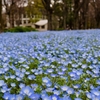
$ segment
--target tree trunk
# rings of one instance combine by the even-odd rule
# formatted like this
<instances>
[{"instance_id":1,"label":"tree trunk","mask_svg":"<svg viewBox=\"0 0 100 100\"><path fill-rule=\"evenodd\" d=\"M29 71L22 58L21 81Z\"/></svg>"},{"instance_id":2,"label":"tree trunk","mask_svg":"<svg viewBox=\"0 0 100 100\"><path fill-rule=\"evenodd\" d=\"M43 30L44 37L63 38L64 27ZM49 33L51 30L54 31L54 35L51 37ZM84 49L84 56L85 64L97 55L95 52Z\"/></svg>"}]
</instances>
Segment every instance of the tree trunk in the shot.
<instances>
[{"instance_id":1,"label":"tree trunk","mask_svg":"<svg viewBox=\"0 0 100 100\"><path fill-rule=\"evenodd\" d=\"M52 30L52 13L48 11L48 16L47 14L48 22L48 30Z\"/></svg>"},{"instance_id":2,"label":"tree trunk","mask_svg":"<svg viewBox=\"0 0 100 100\"><path fill-rule=\"evenodd\" d=\"M0 32L2 32L2 0L0 0Z\"/></svg>"},{"instance_id":3,"label":"tree trunk","mask_svg":"<svg viewBox=\"0 0 100 100\"><path fill-rule=\"evenodd\" d=\"M64 4L64 8L63 15L63 28L66 29L66 4Z\"/></svg>"}]
</instances>

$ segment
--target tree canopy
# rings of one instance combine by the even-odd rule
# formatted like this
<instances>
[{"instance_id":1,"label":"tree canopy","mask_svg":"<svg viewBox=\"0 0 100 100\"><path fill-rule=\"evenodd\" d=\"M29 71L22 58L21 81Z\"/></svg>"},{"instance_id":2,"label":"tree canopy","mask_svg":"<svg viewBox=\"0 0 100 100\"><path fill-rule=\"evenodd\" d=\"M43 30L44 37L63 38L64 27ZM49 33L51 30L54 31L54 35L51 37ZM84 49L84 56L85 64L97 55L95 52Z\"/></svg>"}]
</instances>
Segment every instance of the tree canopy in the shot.
<instances>
[{"instance_id":1,"label":"tree canopy","mask_svg":"<svg viewBox=\"0 0 100 100\"><path fill-rule=\"evenodd\" d=\"M1 28L3 23L2 22L2 3L5 10L5 15L9 17L9 22L11 25L11 27L15 27L14 25L14 21L17 19L18 20L18 24L16 25L19 25L20 19L21 21L20 17L24 10L31 19L31 16L36 15L45 15L47 17L48 23L48 30L65 29L79 29L96 28L100 28L100 0L0 0L0 30ZM18 18L15 18L15 17L16 16Z\"/></svg>"}]
</instances>

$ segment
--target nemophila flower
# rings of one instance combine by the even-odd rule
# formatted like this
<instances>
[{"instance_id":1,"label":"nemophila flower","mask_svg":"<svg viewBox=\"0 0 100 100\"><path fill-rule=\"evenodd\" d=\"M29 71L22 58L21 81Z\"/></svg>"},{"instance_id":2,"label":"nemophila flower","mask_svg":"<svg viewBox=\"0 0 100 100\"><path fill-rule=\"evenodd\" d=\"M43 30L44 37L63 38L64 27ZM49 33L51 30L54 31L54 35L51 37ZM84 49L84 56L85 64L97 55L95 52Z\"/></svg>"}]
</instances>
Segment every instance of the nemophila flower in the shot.
<instances>
[{"instance_id":1,"label":"nemophila flower","mask_svg":"<svg viewBox=\"0 0 100 100\"><path fill-rule=\"evenodd\" d=\"M68 88L67 92L69 95L74 93L74 89L72 88Z\"/></svg>"},{"instance_id":2,"label":"nemophila flower","mask_svg":"<svg viewBox=\"0 0 100 100\"><path fill-rule=\"evenodd\" d=\"M70 100L72 99L68 96L63 96L65 97L62 97L58 100Z\"/></svg>"},{"instance_id":3,"label":"nemophila flower","mask_svg":"<svg viewBox=\"0 0 100 100\"><path fill-rule=\"evenodd\" d=\"M90 78L87 78L83 81L86 82L90 80Z\"/></svg>"},{"instance_id":4,"label":"nemophila flower","mask_svg":"<svg viewBox=\"0 0 100 100\"><path fill-rule=\"evenodd\" d=\"M51 87L52 86L52 82L50 81L44 85L48 86L46 87Z\"/></svg>"},{"instance_id":5,"label":"nemophila flower","mask_svg":"<svg viewBox=\"0 0 100 100\"><path fill-rule=\"evenodd\" d=\"M0 68L0 74L4 74L5 72L6 71L2 68Z\"/></svg>"},{"instance_id":6,"label":"nemophila flower","mask_svg":"<svg viewBox=\"0 0 100 100\"><path fill-rule=\"evenodd\" d=\"M0 87L5 85L5 84L4 80L0 80Z\"/></svg>"},{"instance_id":7,"label":"nemophila flower","mask_svg":"<svg viewBox=\"0 0 100 100\"><path fill-rule=\"evenodd\" d=\"M53 89L55 88L48 88L44 90L47 92L53 92Z\"/></svg>"},{"instance_id":8,"label":"nemophila flower","mask_svg":"<svg viewBox=\"0 0 100 100\"><path fill-rule=\"evenodd\" d=\"M93 60L93 64L95 64L99 61L96 59L95 59Z\"/></svg>"},{"instance_id":9,"label":"nemophila flower","mask_svg":"<svg viewBox=\"0 0 100 100\"><path fill-rule=\"evenodd\" d=\"M16 70L15 75L18 76L19 76L21 72L19 71L21 70Z\"/></svg>"},{"instance_id":10,"label":"nemophila flower","mask_svg":"<svg viewBox=\"0 0 100 100\"><path fill-rule=\"evenodd\" d=\"M27 71L26 70L25 74L28 75L31 73Z\"/></svg>"},{"instance_id":11,"label":"nemophila flower","mask_svg":"<svg viewBox=\"0 0 100 100\"><path fill-rule=\"evenodd\" d=\"M38 75L39 75L39 71L37 71L33 74Z\"/></svg>"},{"instance_id":12,"label":"nemophila flower","mask_svg":"<svg viewBox=\"0 0 100 100\"><path fill-rule=\"evenodd\" d=\"M15 94L11 94L8 99L9 100L16 100L16 95Z\"/></svg>"},{"instance_id":13,"label":"nemophila flower","mask_svg":"<svg viewBox=\"0 0 100 100\"><path fill-rule=\"evenodd\" d=\"M80 93L81 92L75 92L76 97L79 97Z\"/></svg>"},{"instance_id":14,"label":"nemophila flower","mask_svg":"<svg viewBox=\"0 0 100 100\"><path fill-rule=\"evenodd\" d=\"M3 69L5 73L6 72L9 70L9 67L6 67ZM2 70L2 72L3 72L3 71Z\"/></svg>"},{"instance_id":15,"label":"nemophila flower","mask_svg":"<svg viewBox=\"0 0 100 100\"><path fill-rule=\"evenodd\" d=\"M51 98L51 100L59 100L59 96L55 95L52 95Z\"/></svg>"},{"instance_id":16,"label":"nemophila flower","mask_svg":"<svg viewBox=\"0 0 100 100\"><path fill-rule=\"evenodd\" d=\"M100 100L100 96L93 96L91 100Z\"/></svg>"},{"instance_id":17,"label":"nemophila flower","mask_svg":"<svg viewBox=\"0 0 100 100\"><path fill-rule=\"evenodd\" d=\"M96 89L94 89L90 92L96 96L100 96L100 91Z\"/></svg>"},{"instance_id":18,"label":"nemophila flower","mask_svg":"<svg viewBox=\"0 0 100 100\"><path fill-rule=\"evenodd\" d=\"M83 100L80 98L76 98L73 100Z\"/></svg>"},{"instance_id":19,"label":"nemophila flower","mask_svg":"<svg viewBox=\"0 0 100 100\"><path fill-rule=\"evenodd\" d=\"M35 69L31 69L31 72L35 72L37 70Z\"/></svg>"},{"instance_id":20,"label":"nemophila flower","mask_svg":"<svg viewBox=\"0 0 100 100\"><path fill-rule=\"evenodd\" d=\"M88 68L87 67L86 63L85 65L84 63L81 67L84 69Z\"/></svg>"},{"instance_id":21,"label":"nemophila flower","mask_svg":"<svg viewBox=\"0 0 100 100\"><path fill-rule=\"evenodd\" d=\"M3 57L3 62L5 62L9 59L7 57Z\"/></svg>"},{"instance_id":22,"label":"nemophila flower","mask_svg":"<svg viewBox=\"0 0 100 100\"><path fill-rule=\"evenodd\" d=\"M51 80L47 77L43 77L42 80L44 83L49 83L50 81Z\"/></svg>"},{"instance_id":23,"label":"nemophila flower","mask_svg":"<svg viewBox=\"0 0 100 100\"><path fill-rule=\"evenodd\" d=\"M27 70L23 68L21 69L22 73L25 73L26 71Z\"/></svg>"},{"instance_id":24,"label":"nemophila flower","mask_svg":"<svg viewBox=\"0 0 100 100\"><path fill-rule=\"evenodd\" d=\"M11 79L15 79L17 77L14 75L10 75L10 76Z\"/></svg>"},{"instance_id":25,"label":"nemophila flower","mask_svg":"<svg viewBox=\"0 0 100 100\"><path fill-rule=\"evenodd\" d=\"M20 94L19 94L17 95L16 96L16 100L23 100L24 98L24 96Z\"/></svg>"},{"instance_id":26,"label":"nemophila flower","mask_svg":"<svg viewBox=\"0 0 100 100\"><path fill-rule=\"evenodd\" d=\"M100 84L100 80L97 80L96 82L99 86Z\"/></svg>"},{"instance_id":27,"label":"nemophila flower","mask_svg":"<svg viewBox=\"0 0 100 100\"><path fill-rule=\"evenodd\" d=\"M73 68L77 68L79 66L76 64L72 64L72 65Z\"/></svg>"},{"instance_id":28,"label":"nemophila flower","mask_svg":"<svg viewBox=\"0 0 100 100\"><path fill-rule=\"evenodd\" d=\"M69 72L69 75L72 77L76 77L76 73L73 72Z\"/></svg>"},{"instance_id":29,"label":"nemophila flower","mask_svg":"<svg viewBox=\"0 0 100 100\"><path fill-rule=\"evenodd\" d=\"M93 73L91 71L87 70L86 73L91 75Z\"/></svg>"},{"instance_id":30,"label":"nemophila flower","mask_svg":"<svg viewBox=\"0 0 100 100\"><path fill-rule=\"evenodd\" d=\"M64 75L65 72L58 72L59 75Z\"/></svg>"},{"instance_id":31,"label":"nemophila flower","mask_svg":"<svg viewBox=\"0 0 100 100\"><path fill-rule=\"evenodd\" d=\"M95 88L91 83L90 88L92 90Z\"/></svg>"},{"instance_id":32,"label":"nemophila flower","mask_svg":"<svg viewBox=\"0 0 100 100\"><path fill-rule=\"evenodd\" d=\"M25 60L25 58L20 58L18 62L21 63L23 63Z\"/></svg>"},{"instance_id":33,"label":"nemophila flower","mask_svg":"<svg viewBox=\"0 0 100 100\"><path fill-rule=\"evenodd\" d=\"M11 83L11 86L14 87L17 85L15 83Z\"/></svg>"},{"instance_id":34,"label":"nemophila flower","mask_svg":"<svg viewBox=\"0 0 100 100\"><path fill-rule=\"evenodd\" d=\"M27 65L23 65L24 68L27 69L30 67Z\"/></svg>"},{"instance_id":35,"label":"nemophila flower","mask_svg":"<svg viewBox=\"0 0 100 100\"><path fill-rule=\"evenodd\" d=\"M41 93L41 98L46 97L44 96L48 96L48 95L45 90L42 90Z\"/></svg>"},{"instance_id":36,"label":"nemophila flower","mask_svg":"<svg viewBox=\"0 0 100 100\"><path fill-rule=\"evenodd\" d=\"M86 93L86 96L90 99L92 99L92 93L88 93L90 92Z\"/></svg>"},{"instance_id":37,"label":"nemophila flower","mask_svg":"<svg viewBox=\"0 0 100 100\"><path fill-rule=\"evenodd\" d=\"M2 93L5 93L9 90L6 85L2 87L1 90Z\"/></svg>"},{"instance_id":38,"label":"nemophila flower","mask_svg":"<svg viewBox=\"0 0 100 100\"><path fill-rule=\"evenodd\" d=\"M21 83L20 82L19 86L21 89L25 87L25 84Z\"/></svg>"},{"instance_id":39,"label":"nemophila flower","mask_svg":"<svg viewBox=\"0 0 100 100\"><path fill-rule=\"evenodd\" d=\"M99 69L92 69L92 70L95 74L99 74L99 72L100 74Z\"/></svg>"},{"instance_id":40,"label":"nemophila flower","mask_svg":"<svg viewBox=\"0 0 100 100\"><path fill-rule=\"evenodd\" d=\"M39 84L31 84L32 89L35 90L37 89L38 85Z\"/></svg>"},{"instance_id":41,"label":"nemophila flower","mask_svg":"<svg viewBox=\"0 0 100 100\"><path fill-rule=\"evenodd\" d=\"M53 69L47 69L48 74L49 73L52 73L53 71Z\"/></svg>"},{"instance_id":42,"label":"nemophila flower","mask_svg":"<svg viewBox=\"0 0 100 100\"><path fill-rule=\"evenodd\" d=\"M81 76L83 72L81 71L83 70L78 70L77 72L76 70L76 74L80 76L80 74Z\"/></svg>"},{"instance_id":43,"label":"nemophila flower","mask_svg":"<svg viewBox=\"0 0 100 100\"><path fill-rule=\"evenodd\" d=\"M56 77L58 75L56 74L51 74L51 77Z\"/></svg>"},{"instance_id":44,"label":"nemophila flower","mask_svg":"<svg viewBox=\"0 0 100 100\"><path fill-rule=\"evenodd\" d=\"M68 69L65 67L60 68L63 70L61 71L66 71Z\"/></svg>"},{"instance_id":45,"label":"nemophila flower","mask_svg":"<svg viewBox=\"0 0 100 100\"><path fill-rule=\"evenodd\" d=\"M37 94L35 93L31 95L30 98L32 100L39 100L40 98L40 94Z\"/></svg>"},{"instance_id":46,"label":"nemophila flower","mask_svg":"<svg viewBox=\"0 0 100 100\"><path fill-rule=\"evenodd\" d=\"M9 100L9 99L11 96L12 95L8 92L7 92L5 93L4 93L3 97L5 100Z\"/></svg>"},{"instance_id":47,"label":"nemophila flower","mask_svg":"<svg viewBox=\"0 0 100 100\"><path fill-rule=\"evenodd\" d=\"M28 86L24 87L23 87L20 92L20 93L24 95L31 96L34 92L32 88Z\"/></svg>"},{"instance_id":48,"label":"nemophila flower","mask_svg":"<svg viewBox=\"0 0 100 100\"><path fill-rule=\"evenodd\" d=\"M9 66L7 65L9 64L5 63L3 64L3 68L5 68Z\"/></svg>"},{"instance_id":49,"label":"nemophila flower","mask_svg":"<svg viewBox=\"0 0 100 100\"><path fill-rule=\"evenodd\" d=\"M57 95L60 95L61 93L61 91L59 90L53 90L53 93Z\"/></svg>"},{"instance_id":50,"label":"nemophila flower","mask_svg":"<svg viewBox=\"0 0 100 100\"><path fill-rule=\"evenodd\" d=\"M23 78L25 74L21 72L19 75L20 78Z\"/></svg>"},{"instance_id":51,"label":"nemophila flower","mask_svg":"<svg viewBox=\"0 0 100 100\"><path fill-rule=\"evenodd\" d=\"M18 81L21 81L22 79L18 77L16 77L17 82Z\"/></svg>"},{"instance_id":52,"label":"nemophila flower","mask_svg":"<svg viewBox=\"0 0 100 100\"><path fill-rule=\"evenodd\" d=\"M76 89L78 89L82 86L79 84L75 84L77 85L73 85L73 87Z\"/></svg>"},{"instance_id":53,"label":"nemophila flower","mask_svg":"<svg viewBox=\"0 0 100 100\"><path fill-rule=\"evenodd\" d=\"M48 95L44 96L43 95L42 100L52 100L51 96L46 96Z\"/></svg>"},{"instance_id":54,"label":"nemophila flower","mask_svg":"<svg viewBox=\"0 0 100 100\"><path fill-rule=\"evenodd\" d=\"M10 77L11 76L4 76L5 80L8 80Z\"/></svg>"},{"instance_id":55,"label":"nemophila flower","mask_svg":"<svg viewBox=\"0 0 100 100\"><path fill-rule=\"evenodd\" d=\"M70 88L68 86L64 85L65 86L61 86L61 90L64 91L66 91Z\"/></svg>"},{"instance_id":56,"label":"nemophila flower","mask_svg":"<svg viewBox=\"0 0 100 100\"><path fill-rule=\"evenodd\" d=\"M31 80L35 79L35 76L34 75L30 75L29 74L28 79Z\"/></svg>"}]
</instances>

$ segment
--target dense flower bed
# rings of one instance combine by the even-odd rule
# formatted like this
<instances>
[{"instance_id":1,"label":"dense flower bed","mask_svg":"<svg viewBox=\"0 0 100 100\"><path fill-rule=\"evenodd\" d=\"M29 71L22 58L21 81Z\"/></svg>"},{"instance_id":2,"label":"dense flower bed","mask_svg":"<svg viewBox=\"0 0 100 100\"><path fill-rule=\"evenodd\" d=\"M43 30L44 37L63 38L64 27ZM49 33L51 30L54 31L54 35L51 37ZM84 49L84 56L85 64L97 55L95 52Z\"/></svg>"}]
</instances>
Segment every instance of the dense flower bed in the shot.
<instances>
[{"instance_id":1,"label":"dense flower bed","mask_svg":"<svg viewBox=\"0 0 100 100\"><path fill-rule=\"evenodd\" d=\"M0 100L100 100L100 30L80 30L82 31L76 30L78 31L62 31L56 32L50 31L46 32L22 33L24 34L18 33L15 34L11 33L5 33L0 35Z\"/></svg>"}]
</instances>

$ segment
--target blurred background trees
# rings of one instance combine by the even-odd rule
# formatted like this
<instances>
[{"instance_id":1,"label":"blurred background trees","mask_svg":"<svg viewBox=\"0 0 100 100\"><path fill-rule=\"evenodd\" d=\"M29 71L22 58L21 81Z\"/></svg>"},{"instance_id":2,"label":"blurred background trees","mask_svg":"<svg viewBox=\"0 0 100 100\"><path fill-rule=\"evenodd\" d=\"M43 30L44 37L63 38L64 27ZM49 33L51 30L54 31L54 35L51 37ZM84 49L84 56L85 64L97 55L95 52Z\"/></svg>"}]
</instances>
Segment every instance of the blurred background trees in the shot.
<instances>
[{"instance_id":1,"label":"blurred background trees","mask_svg":"<svg viewBox=\"0 0 100 100\"><path fill-rule=\"evenodd\" d=\"M23 12L27 14L30 18L30 21L32 21L32 17L33 15L37 15L41 16L44 15L48 21L48 30L69 29L83 29L96 28L100 28L100 0L0 0L0 29L2 29L3 25L5 28L8 20L10 24L10 27L15 27L14 25L15 19L17 22L17 26L21 25L20 24L21 19L21 15ZM3 15L3 20L2 18ZM2 12L3 10L3 14Z\"/></svg>"},{"instance_id":2,"label":"blurred background trees","mask_svg":"<svg viewBox=\"0 0 100 100\"><path fill-rule=\"evenodd\" d=\"M2 30L2 0L0 0L0 33Z\"/></svg>"}]
</instances>

